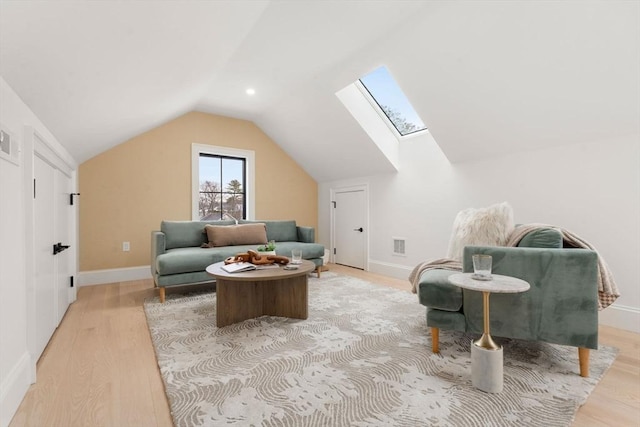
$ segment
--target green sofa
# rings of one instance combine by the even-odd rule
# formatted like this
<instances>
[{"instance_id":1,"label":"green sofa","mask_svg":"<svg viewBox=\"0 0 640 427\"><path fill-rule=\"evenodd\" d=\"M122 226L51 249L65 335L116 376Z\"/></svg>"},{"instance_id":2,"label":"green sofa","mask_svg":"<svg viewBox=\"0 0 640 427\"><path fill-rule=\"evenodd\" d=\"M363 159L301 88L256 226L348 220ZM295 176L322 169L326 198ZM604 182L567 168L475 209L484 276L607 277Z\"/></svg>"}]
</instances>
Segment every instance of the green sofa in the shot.
<instances>
[{"instance_id":1,"label":"green sofa","mask_svg":"<svg viewBox=\"0 0 640 427\"><path fill-rule=\"evenodd\" d=\"M151 271L155 286L159 288L161 302L165 301L165 291L167 287L210 282L215 281L205 270L207 266L251 249L256 250L259 245L224 246L211 248L202 248L202 245L207 243L206 225L230 226L235 225L235 221L162 221L160 230L151 232ZM298 226L294 220L272 221L258 221L240 220L239 224L265 223L267 239L276 241L276 254L290 257L293 248L302 248L302 257L315 263L318 276L323 262L324 246L315 242L315 231L313 227Z\"/></svg>"},{"instance_id":2,"label":"green sofa","mask_svg":"<svg viewBox=\"0 0 640 427\"><path fill-rule=\"evenodd\" d=\"M588 365L589 349L598 349L598 302L597 291L598 257L595 251L572 248L563 248L562 233L553 229L543 229L531 233L523 238L518 247L493 247L471 246L465 247L462 262L463 272L473 272L472 254L487 254L493 257L492 273L520 278L528 282L531 287L529 291L517 294L492 294L490 298L490 328L493 336L539 341L579 347L580 375L588 377ZM479 333L483 332L483 310L482 293L459 288L448 282L448 277L457 271L434 269L423 272L419 279L418 292L420 303L427 307L426 313L427 325L431 327L433 351L438 352L439 329Z\"/></svg>"}]
</instances>

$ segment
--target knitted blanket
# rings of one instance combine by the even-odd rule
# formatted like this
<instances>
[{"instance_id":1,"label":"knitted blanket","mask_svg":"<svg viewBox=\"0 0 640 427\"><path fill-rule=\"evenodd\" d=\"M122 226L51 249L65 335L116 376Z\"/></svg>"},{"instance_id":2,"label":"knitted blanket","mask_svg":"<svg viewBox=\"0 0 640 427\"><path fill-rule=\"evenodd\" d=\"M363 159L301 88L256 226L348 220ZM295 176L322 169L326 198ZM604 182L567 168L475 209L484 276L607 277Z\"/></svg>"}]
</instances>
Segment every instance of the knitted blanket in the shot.
<instances>
[{"instance_id":1,"label":"knitted blanket","mask_svg":"<svg viewBox=\"0 0 640 427\"><path fill-rule=\"evenodd\" d=\"M539 223L532 223L519 226L510 235L506 245L513 247L517 246L524 236L532 231L543 228L554 228L561 232L563 239L565 245L577 248L588 249L598 252L593 246L575 234L563 228ZM620 295L611 271L603 258L598 253L598 301L599 311L612 304ZM461 262L451 259L439 259L418 264L409 275L409 280L412 285L412 292L417 294L417 287L421 274L427 270L438 269L443 269L461 271L462 267Z\"/></svg>"}]
</instances>

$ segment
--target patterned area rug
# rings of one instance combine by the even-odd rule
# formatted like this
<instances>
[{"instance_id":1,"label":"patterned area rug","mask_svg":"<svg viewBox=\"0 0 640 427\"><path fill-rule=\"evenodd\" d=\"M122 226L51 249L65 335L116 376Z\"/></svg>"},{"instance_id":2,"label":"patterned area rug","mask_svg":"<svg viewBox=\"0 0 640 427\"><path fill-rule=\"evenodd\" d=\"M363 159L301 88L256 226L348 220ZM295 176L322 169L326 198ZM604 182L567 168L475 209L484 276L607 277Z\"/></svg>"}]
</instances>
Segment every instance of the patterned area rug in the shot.
<instances>
[{"instance_id":1,"label":"patterned area rug","mask_svg":"<svg viewBox=\"0 0 640 427\"><path fill-rule=\"evenodd\" d=\"M215 326L215 293L186 296L170 295L164 305L156 299L144 303L147 318L175 425L180 426L475 426L567 426L614 359L618 350L606 347L591 352L590 378L580 378L576 348L541 343L495 339L504 345L504 391L497 395L476 390L471 384L470 343L473 336L446 331L441 332L440 354L432 354L424 308L411 293L372 284L362 280L327 272L320 279L309 277L309 319L297 320L266 316L221 328Z\"/></svg>"}]
</instances>

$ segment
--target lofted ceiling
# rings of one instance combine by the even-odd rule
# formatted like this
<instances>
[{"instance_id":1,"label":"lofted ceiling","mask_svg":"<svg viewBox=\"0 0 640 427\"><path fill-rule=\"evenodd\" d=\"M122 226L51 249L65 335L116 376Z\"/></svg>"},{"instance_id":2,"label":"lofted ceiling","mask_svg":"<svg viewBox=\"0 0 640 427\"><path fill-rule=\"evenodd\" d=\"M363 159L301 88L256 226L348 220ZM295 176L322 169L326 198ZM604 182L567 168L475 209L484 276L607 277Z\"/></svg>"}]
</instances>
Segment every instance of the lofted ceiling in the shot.
<instances>
[{"instance_id":1,"label":"lofted ceiling","mask_svg":"<svg viewBox=\"0 0 640 427\"><path fill-rule=\"evenodd\" d=\"M390 172L394 169L334 94L379 65L386 64L429 128L431 135L451 161L456 162L513 152L639 134L640 119L640 2L453 1L345 0L259 1L106 1L95 2L63 0L54 2L0 0L0 74L73 156L80 163L136 135L193 110L252 120L319 182ZM244 92L249 86L257 91L252 97Z\"/></svg>"}]
</instances>

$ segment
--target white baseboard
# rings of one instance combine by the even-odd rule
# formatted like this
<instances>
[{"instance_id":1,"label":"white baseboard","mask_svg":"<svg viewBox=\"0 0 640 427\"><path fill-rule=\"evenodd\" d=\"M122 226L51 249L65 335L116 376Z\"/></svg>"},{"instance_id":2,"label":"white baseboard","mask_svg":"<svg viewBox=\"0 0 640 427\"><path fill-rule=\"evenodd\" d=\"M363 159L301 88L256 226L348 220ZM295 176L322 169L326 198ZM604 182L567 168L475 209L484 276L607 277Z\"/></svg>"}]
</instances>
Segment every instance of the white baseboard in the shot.
<instances>
[{"instance_id":1,"label":"white baseboard","mask_svg":"<svg viewBox=\"0 0 640 427\"><path fill-rule=\"evenodd\" d=\"M637 333L640 333L640 308L620 305L614 303L610 306L599 312L599 324L610 326L617 328L626 330Z\"/></svg>"},{"instance_id":2,"label":"white baseboard","mask_svg":"<svg viewBox=\"0 0 640 427\"><path fill-rule=\"evenodd\" d=\"M368 265L370 272L400 279L404 279L408 280L409 275L413 269L412 267L408 267L403 265L395 264L370 259Z\"/></svg>"},{"instance_id":3,"label":"white baseboard","mask_svg":"<svg viewBox=\"0 0 640 427\"><path fill-rule=\"evenodd\" d=\"M599 313L599 324L610 326L621 329L631 331L636 333L640 333L640 308L628 306L618 305L614 303ZM407 279L413 268L402 265L395 264L374 260L369 260L369 271L373 273L379 274L400 279Z\"/></svg>"},{"instance_id":4,"label":"white baseboard","mask_svg":"<svg viewBox=\"0 0 640 427\"><path fill-rule=\"evenodd\" d=\"M150 266L145 266L133 267L114 269L98 270L79 272L78 277L79 286L86 286L104 284L128 281L148 279L152 279L150 268Z\"/></svg>"},{"instance_id":5,"label":"white baseboard","mask_svg":"<svg viewBox=\"0 0 640 427\"><path fill-rule=\"evenodd\" d=\"M31 358L28 352L25 352L3 380L0 384L0 427L7 427L14 415L27 392L31 382L31 375L30 362Z\"/></svg>"}]
</instances>

